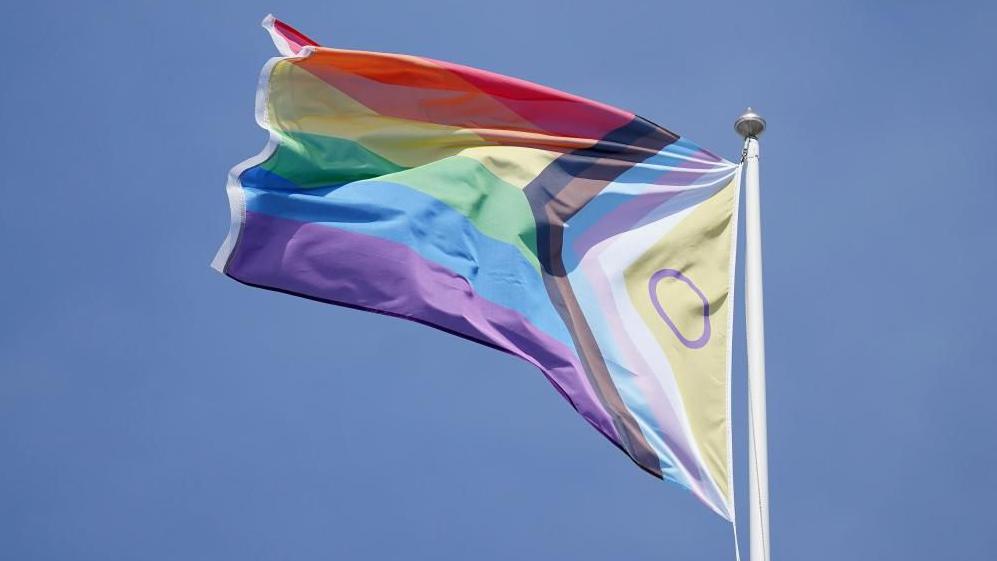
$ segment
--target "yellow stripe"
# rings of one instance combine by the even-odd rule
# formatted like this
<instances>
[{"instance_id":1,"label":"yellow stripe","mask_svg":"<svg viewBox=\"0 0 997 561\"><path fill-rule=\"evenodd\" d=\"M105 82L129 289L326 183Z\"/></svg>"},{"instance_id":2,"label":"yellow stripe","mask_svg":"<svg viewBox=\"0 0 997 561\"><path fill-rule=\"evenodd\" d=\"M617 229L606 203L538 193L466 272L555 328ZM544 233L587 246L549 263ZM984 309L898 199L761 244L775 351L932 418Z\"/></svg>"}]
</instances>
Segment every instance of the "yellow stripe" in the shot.
<instances>
[{"instance_id":1,"label":"yellow stripe","mask_svg":"<svg viewBox=\"0 0 997 561\"><path fill-rule=\"evenodd\" d=\"M401 167L416 167L451 156L460 155L478 160L494 174L508 183L522 188L558 156L559 152L526 147L502 146L486 139L469 129L389 117L377 113L305 70L291 63L281 62L276 65L271 74L269 116L270 125L279 131L302 132L341 138L353 141ZM510 138L524 135L515 131L503 131ZM551 144L557 144L562 139L544 138Z\"/></svg>"},{"instance_id":2,"label":"yellow stripe","mask_svg":"<svg viewBox=\"0 0 997 561\"><path fill-rule=\"evenodd\" d=\"M730 184L702 203L625 271L627 289L634 306L664 351L673 370L694 438L711 476L724 496L730 501L728 447L729 424L727 399L728 393L727 359L729 328L730 259L735 187L733 179ZM648 290L650 278L655 272L666 268L680 271L702 291L710 305L711 337L703 347L696 349L687 348L663 321L653 307ZM703 331L702 300L683 281L666 278L657 285L658 300L678 329L688 339L696 340Z\"/></svg>"},{"instance_id":3,"label":"yellow stripe","mask_svg":"<svg viewBox=\"0 0 997 561\"><path fill-rule=\"evenodd\" d=\"M470 147L461 151L460 155L477 160L495 175L510 184L522 189L537 176L553 161L559 156L559 152L550 151L524 147L506 146Z\"/></svg>"}]
</instances>

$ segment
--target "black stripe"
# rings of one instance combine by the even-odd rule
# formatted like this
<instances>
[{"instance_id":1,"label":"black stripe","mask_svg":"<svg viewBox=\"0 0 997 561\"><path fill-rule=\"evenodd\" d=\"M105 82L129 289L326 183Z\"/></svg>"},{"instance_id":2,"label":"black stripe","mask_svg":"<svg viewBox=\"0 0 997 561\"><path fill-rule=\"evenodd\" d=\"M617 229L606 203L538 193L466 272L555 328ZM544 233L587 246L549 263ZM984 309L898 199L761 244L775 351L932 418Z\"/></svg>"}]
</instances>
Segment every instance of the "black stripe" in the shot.
<instances>
[{"instance_id":1,"label":"black stripe","mask_svg":"<svg viewBox=\"0 0 997 561\"><path fill-rule=\"evenodd\" d=\"M562 258L564 224L620 175L677 140L678 136L639 117L635 117L631 122L613 131L592 147L566 153L555 160L524 188L536 221L538 253L545 285L551 300L568 327L579 353L585 372L603 405L611 415L622 442L615 442L636 464L656 477L662 478L658 456L644 437L636 421L624 404L606 367L604 359L568 281Z\"/></svg>"}]
</instances>

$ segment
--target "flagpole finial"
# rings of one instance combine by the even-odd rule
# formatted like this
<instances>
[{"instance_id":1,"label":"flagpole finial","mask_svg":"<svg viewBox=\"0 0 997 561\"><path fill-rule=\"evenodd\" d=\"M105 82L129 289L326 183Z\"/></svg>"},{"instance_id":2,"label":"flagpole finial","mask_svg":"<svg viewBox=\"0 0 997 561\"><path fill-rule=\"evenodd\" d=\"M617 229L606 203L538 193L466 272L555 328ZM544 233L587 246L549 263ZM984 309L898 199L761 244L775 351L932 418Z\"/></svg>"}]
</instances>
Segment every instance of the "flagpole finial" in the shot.
<instances>
[{"instance_id":1,"label":"flagpole finial","mask_svg":"<svg viewBox=\"0 0 997 561\"><path fill-rule=\"evenodd\" d=\"M734 127L738 134L745 138L756 138L762 134L766 127L766 121L749 106L748 109L734 122Z\"/></svg>"}]
</instances>

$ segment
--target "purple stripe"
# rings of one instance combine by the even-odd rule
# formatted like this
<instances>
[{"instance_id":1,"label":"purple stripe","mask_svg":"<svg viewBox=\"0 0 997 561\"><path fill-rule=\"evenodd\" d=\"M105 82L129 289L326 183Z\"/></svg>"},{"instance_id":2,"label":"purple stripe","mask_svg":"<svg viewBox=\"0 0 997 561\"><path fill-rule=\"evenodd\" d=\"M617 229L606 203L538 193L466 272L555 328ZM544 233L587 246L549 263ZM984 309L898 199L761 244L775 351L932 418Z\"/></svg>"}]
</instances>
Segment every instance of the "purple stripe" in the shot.
<instances>
[{"instance_id":1,"label":"purple stripe","mask_svg":"<svg viewBox=\"0 0 997 561\"><path fill-rule=\"evenodd\" d=\"M537 366L583 417L619 446L620 439L608 414L596 397L573 350L531 325L521 314L482 298L473 291L466 279L439 265L426 261L416 252L404 245L319 224L298 222L247 211L241 235L224 272L240 282L417 321L521 357Z\"/></svg>"}]
</instances>

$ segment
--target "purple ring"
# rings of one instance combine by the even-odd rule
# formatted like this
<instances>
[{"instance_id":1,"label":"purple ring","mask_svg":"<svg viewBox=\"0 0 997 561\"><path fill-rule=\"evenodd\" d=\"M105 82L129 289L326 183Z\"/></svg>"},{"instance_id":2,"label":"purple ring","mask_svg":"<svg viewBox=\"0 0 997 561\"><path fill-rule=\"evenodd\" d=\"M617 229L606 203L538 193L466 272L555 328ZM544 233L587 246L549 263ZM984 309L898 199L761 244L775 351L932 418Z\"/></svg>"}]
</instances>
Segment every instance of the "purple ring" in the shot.
<instances>
[{"instance_id":1,"label":"purple ring","mask_svg":"<svg viewBox=\"0 0 997 561\"><path fill-rule=\"evenodd\" d=\"M677 270L671 269L662 269L653 274L649 281L649 295L653 306L658 314L669 327L677 338L687 347L693 349L703 348L710 339L711 331L709 317L709 302L701 290L687 277ZM692 340L685 337L679 330L663 308L657 296L656 289L659 282L666 278L673 278L683 282L698 295L702 302L704 326L703 331L699 338Z\"/></svg>"}]
</instances>

